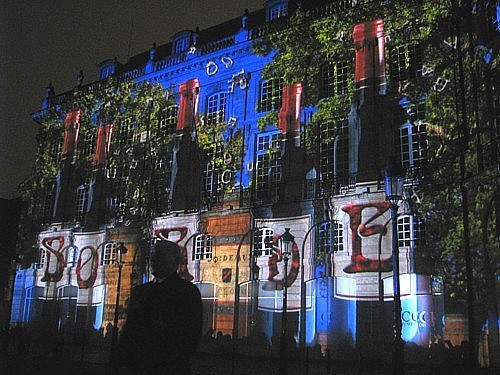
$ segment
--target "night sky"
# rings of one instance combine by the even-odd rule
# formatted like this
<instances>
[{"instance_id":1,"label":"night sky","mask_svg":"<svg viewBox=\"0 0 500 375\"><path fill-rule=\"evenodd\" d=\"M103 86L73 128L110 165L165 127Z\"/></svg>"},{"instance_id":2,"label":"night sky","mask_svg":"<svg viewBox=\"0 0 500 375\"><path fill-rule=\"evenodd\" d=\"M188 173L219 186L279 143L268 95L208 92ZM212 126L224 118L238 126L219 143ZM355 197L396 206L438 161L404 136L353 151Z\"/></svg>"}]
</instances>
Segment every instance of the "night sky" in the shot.
<instances>
[{"instance_id":1,"label":"night sky","mask_svg":"<svg viewBox=\"0 0 500 375\"><path fill-rule=\"evenodd\" d=\"M159 45L169 42L172 35L184 29L194 30L197 26L201 30L243 14L245 7L252 11L263 7L264 0L153 0L147 1L123 0L0 0L0 198L10 199L17 196L16 186L29 176L34 161L36 125L30 115L40 109L46 86L52 81L56 95L71 90L77 83L76 76L82 69L85 77L84 84L97 80L97 65L104 60L116 57L120 63L125 63L130 56L149 50L153 42Z\"/></svg>"}]
</instances>

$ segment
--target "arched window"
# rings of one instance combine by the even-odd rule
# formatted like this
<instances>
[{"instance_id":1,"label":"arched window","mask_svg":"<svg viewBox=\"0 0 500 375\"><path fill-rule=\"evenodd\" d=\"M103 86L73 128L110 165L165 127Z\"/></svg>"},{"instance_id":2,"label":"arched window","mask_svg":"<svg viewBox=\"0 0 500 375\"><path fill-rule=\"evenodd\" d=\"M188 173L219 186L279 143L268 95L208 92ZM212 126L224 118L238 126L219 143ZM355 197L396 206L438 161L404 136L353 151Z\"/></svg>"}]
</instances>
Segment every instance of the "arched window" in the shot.
<instances>
[{"instance_id":1,"label":"arched window","mask_svg":"<svg viewBox=\"0 0 500 375\"><path fill-rule=\"evenodd\" d=\"M102 255L102 265L106 265L113 264L116 262L117 258L117 252L118 244L116 243L106 243L103 248Z\"/></svg>"},{"instance_id":2,"label":"arched window","mask_svg":"<svg viewBox=\"0 0 500 375\"><path fill-rule=\"evenodd\" d=\"M194 244L193 259L194 260L212 259L213 253L213 236L205 234L200 234L196 236Z\"/></svg>"}]
</instances>

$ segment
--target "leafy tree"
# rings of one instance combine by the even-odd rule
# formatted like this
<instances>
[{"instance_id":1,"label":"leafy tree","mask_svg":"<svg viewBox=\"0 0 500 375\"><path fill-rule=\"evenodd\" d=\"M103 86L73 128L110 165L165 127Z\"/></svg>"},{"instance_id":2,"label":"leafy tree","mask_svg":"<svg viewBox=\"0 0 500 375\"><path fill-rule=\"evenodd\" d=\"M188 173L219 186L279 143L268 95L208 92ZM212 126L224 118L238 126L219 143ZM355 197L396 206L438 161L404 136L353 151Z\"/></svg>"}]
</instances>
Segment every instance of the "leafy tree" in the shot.
<instances>
[{"instance_id":1,"label":"leafy tree","mask_svg":"<svg viewBox=\"0 0 500 375\"><path fill-rule=\"evenodd\" d=\"M461 305L460 301L471 298L466 293L472 284L472 304L485 307L483 313L477 312L475 335L488 314L491 358L500 359L498 348L498 312L495 287L500 258L499 243L500 202L498 151L498 119L494 116L498 108L498 46L499 36L494 27L495 4L491 2L466 0L438 1L423 0L410 2L397 0L383 2L363 1L349 7L338 1L320 8L303 10L299 8L288 20L289 27L268 36L256 44L255 50L260 53L274 53L274 58L265 71L267 77L281 76L287 84L301 81L308 90L303 97L303 104L316 106L317 110L311 123L324 123L342 117L348 112L352 93L352 83L345 95L320 100L319 75L321 65L329 61L348 61L354 67L351 34L354 25L379 18L383 18L389 52L408 43L415 43L421 52L422 72L397 84L389 77L391 85L389 93L396 101L404 98L412 105L425 101L425 119L421 119L427 130L429 144L428 158L416 185L412 185L412 198L410 204L415 213L426 219L427 245L417 248L415 257L419 272L440 273L444 279L448 312ZM312 151L319 142L313 125L306 129L306 146ZM466 260L469 252L471 263Z\"/></svg>"},{"instance_id":2,"label":"leafy tree","mask_svg":"<svg viewBox=\"0 0 500 375\"><path fill-rule=\"evenodd\" d=\"M37 136L38 144L37 156L32 175L19 188L22 199L27 208L26 215L22 221L20 230L22 249L31 248L25 244L30 243L36 252L36 239L33 234L39 232L43 225L50 223L51 216L47 209L51 206L47 202L44 209L44 199L50 191L60 167L60 148L63 138L63 125L66 114L80 109L78 151L73 163L82 184L98 170L92 163L94 152L84 153L86 139L91 141L95 146L95 135L99 126L107 124L113 124L113 133L118 134L124 120L128 118L134 126L134 134L147 133L147 142L135 141L128 150L120 150L112 143L105 167L108 173L119 165L130 165L140 163L137 168L130 168L124 187L130 206L140 208L128 214L129 223L134 222L138 228L147 227L142 225L151 219L152 211L145 209L151 206L151 191L143 187L150 185L151 169L156 155L162 152L173 139L174 133L166 136L160 133L158 126L162 111L174 102L168 99L168 91L160 85L147 82L119 81L112 78L104 82L84 87L77 87L72 91L54 98L50 106L34 115L34 119L41 125ZM27 262L32 258L27 256Z\"/></svg>"}]
</instances>

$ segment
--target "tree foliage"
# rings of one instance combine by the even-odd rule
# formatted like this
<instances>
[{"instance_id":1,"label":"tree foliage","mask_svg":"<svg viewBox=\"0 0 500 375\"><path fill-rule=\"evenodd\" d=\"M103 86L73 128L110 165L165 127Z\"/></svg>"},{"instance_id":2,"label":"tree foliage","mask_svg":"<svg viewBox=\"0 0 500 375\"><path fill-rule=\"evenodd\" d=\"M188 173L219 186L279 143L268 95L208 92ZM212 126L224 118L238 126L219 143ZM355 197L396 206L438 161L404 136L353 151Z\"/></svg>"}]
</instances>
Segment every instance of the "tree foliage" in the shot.
<instances>
[{"instance_id":1,"label":"tree foliage","mask_svg":"<svg viewBox=\"0 0 500 375\"><path fill-rule=\"evenodd\" d=\"M415 1L357 2L352 6L343 8L335 3L318 9L298 10L290 16L287 22L288 27L267 36L255 44L255 52L263 54L274 53L273 61L265 68L265 78L282 77L286 85L301 82L307 91L303 95L303 106L316 106L316 112L310 125L332 122L347 116L353 92L352 81L354 62L352 31L356 24L383 18L386 37L386 53L389 57L399 47L415 43L421 54L421 72L411 77L397 82L389 77L389 94L396 100L405 99L409 107L425 101L425 118L420 119L427 129L429 148L422 179L412 189L413 194L411 206L416 213L427 220L427 246L418 248L416 252L417 264L422 271L443 274L448 296L456 299L465 298L463 199L461 194L459 156L465 152L465 184L470 204L469 208L471 244L474 262L475 297L484 301L486 293L484 287L488 275L487 268L494 269L499 263L498 235L498 210L499 190L497 142L498 128L494 118L495 97L494 82L498 82L498 32L492 35L488 25L486 2L456 1L456 13L450 1L421 0ZM345 94L322 99L319 85L321 68L328 62L345 62L351 67L349 89ZM312 125L306 129L306 146L313 152L319 141ZM465 70L463 82L459 82L458 59L463 61ZM456 27L457 23L461 28L462 48L458 52ZM462 110L468 114L466 124L461 123ZM465 108L460 101L462 90L466 99ZM466 137L466 145L460 140L461 134Z\"/></svg>"}]
</instances>

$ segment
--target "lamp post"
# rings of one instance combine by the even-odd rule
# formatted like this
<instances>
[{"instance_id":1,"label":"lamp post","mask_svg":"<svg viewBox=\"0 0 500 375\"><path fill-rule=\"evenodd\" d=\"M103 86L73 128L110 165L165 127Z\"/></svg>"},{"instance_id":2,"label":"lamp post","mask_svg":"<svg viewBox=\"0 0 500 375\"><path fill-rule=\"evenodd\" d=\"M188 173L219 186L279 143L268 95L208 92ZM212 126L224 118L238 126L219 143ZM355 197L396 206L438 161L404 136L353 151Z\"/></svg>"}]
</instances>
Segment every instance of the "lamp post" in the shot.
<instances>
[{"instance_id":1,"label":"lamp post","mask_svg":"<svg viewBox=\"0 0 500 375\"><path fill-rule=\"evenodd\" d=\"M125 260L125 255L128 250L121 241L116 250L117 252L117 256L116 258L118 266L118 275L116 297L113 327L113 331L111 347L111 352L112 358L115 353L116 346L118 335L118 322L119 312L120 294L121 280L122 270Z\"/></svg>"},{"instance_id":2,"label":"lamp post","mask_svg":"<svg viewBox=\"0 0 500 375\"><path fill-rule=\"evenodd\" d=\"M393 374L404 374L404 342L401 337L402 328L401 315L401 301L399 273L399 252L397 226L398 204L403 199L403 190L404 180L401 172L394 162L385 171L384 185L385 189L386 200L390 202L392 226L392 252L393 274L393 292L394 296L393 323L393 339L392 368Z\"/></svg>"},{"instance_id":3,"label":"lamp post","mask_svg":"<svg viewBox=\"0 0 500 375\"><path fill-rule=\"evenodd\" d=\"M291 250L293 246L295 237L289 232L290 228L285 228L285 232L280 236L281 248L281 252L284 263L283 292L282 321L282 326L280 348L280 360L279 375L288 375L287 361L287 346L288 342L287 333L287 326L288 322L287 315L288 282L288 261L291 255Z\"/></svg>"}]
</instances>

